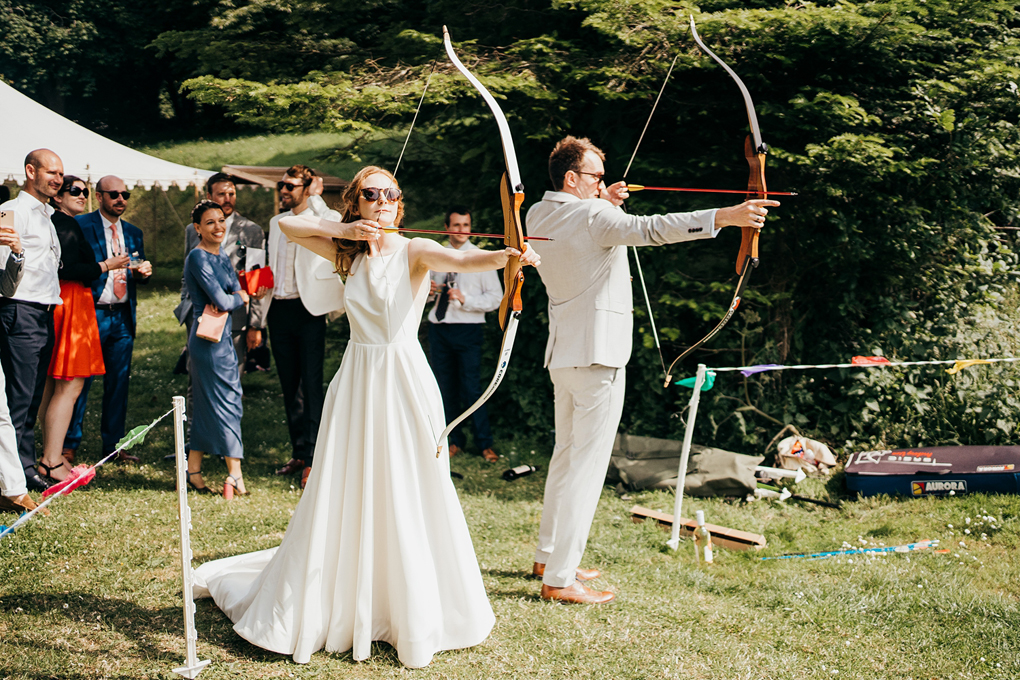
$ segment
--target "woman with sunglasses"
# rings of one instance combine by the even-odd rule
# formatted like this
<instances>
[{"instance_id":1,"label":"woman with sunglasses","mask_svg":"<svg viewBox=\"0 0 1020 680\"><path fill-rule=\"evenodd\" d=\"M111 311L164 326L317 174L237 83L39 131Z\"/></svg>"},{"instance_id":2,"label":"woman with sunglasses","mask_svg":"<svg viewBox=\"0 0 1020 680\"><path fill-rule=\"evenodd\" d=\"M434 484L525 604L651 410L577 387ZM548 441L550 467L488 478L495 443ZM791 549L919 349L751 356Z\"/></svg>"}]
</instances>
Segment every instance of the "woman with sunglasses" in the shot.
<instances>
[{"instance_id":1,"label":"woman with sunglasses","mask_svg":"<svg viewBox=\"0 0 1020 680\"><path fill-rule=\"evenodd\" d=\"M373 640L391 643L405 667L428 666L436 652L473 646L486 639L494 622L462 509L451 481L448 456L436 457L437 438L445 426L442 396L416 336L430 287L429 271L485 271L503 268L510 257L519 255L523 264L538 265L539 259L531 249L522 254L513 249L456 251L426 238L408 239L388 229L400 226L404 208L401 191L392 174L375 166L360 170L345 192L343 223L301 216L285 216L279 224L290 239L334 263L345 280L345 305L352 332L340 366L327 392L311 474L280 547L205 563L196 572L196 596L211 595L242 637L263 648L293 656L295 662L306 663L315 651L352 652L355 661L369 658Z\"/></svg>"},{"instance_id":2,"label":"woman with sunglasses","mask_svg":"<svg viewBox=\"0 0 1020 680\"><path fill-rule=\"evenodd\" d=\"M61 247L61 257L59 275L62 304L54 309L54 345L39 414L44 436L43 456L38 465L38 473L51 481L63 480L74 462L74 453L69 451L66 458L61 453L76 401L87 377L105 374L105 369L91 285L103 272L125 268L128 264L128 256L112 257L98 263L75 217L84 212L89 191L83 179L65 174L60 190L50 201L55 210L51 218Z\"/></svg>"}]
</instances>

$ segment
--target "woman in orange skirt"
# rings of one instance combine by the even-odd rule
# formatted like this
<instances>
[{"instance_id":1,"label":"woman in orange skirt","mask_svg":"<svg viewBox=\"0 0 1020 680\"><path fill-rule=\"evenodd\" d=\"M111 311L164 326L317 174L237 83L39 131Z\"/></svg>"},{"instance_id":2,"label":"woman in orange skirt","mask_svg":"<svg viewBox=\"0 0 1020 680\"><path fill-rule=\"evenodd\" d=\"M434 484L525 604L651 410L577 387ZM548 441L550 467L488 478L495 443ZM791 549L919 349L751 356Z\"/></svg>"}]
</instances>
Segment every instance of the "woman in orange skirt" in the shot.
<instances>
[{"instance_id":1,"label":"woman in orange skirt","mask_svg":"<svg viewBox=\"0 0 1020 680\"><path fill-rule=\"evenodd\" d=\"M60 191L51 201L55 210L52 219L61 247L61 264L59 272L62 304L54 309L54 346L43 398L39 412L44 431L43 457L38 465L38 473L53 482L66 478L72 462L62 456L62 447L76 401L87 377L104 374L105 370L91 285L104 271L126 268L130 257L126 253L97 263L94 254L74 216L83 213L89 191L82 179L69 175L64 177Z\"/></svg>"}]
</instances>

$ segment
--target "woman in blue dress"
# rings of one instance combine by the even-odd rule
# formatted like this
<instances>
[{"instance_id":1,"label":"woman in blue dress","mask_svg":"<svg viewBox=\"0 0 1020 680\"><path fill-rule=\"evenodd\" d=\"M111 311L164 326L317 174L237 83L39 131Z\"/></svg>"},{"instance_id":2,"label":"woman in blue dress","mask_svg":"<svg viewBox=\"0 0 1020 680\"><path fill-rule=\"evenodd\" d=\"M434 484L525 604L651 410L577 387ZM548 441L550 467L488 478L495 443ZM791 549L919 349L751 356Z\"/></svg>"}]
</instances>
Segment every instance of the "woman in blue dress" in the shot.
<instances>
[{"instance_id":1,"label":"woman in blue dress","mask_svg":"<svg viewBox=\"0 0 1020 680\"><path fill-rule=\"evenodd\" d=\"M208 304L221 312L229 312L248 303L248 295L241 289L237 275L228 257L220 253L220 246L226 234L225 216L217 203L206 200L196 206L192 214L193 225L200 237L200 242L187 257L184 268L185 281L192 301L195 318L191 324L188 345L193 392L192 417L188 463L188 485L202 493L213 493L205 484L201 476L202 459L206 452L224 457L228 473L223 488L223 496L229 500L234 494L243 495L247 494L241 472L243 446L241 437L242 397L238 361L230 335L231 325L228 315L218 342L198 337L199 318Z\"/></svg>"}]
</instances>

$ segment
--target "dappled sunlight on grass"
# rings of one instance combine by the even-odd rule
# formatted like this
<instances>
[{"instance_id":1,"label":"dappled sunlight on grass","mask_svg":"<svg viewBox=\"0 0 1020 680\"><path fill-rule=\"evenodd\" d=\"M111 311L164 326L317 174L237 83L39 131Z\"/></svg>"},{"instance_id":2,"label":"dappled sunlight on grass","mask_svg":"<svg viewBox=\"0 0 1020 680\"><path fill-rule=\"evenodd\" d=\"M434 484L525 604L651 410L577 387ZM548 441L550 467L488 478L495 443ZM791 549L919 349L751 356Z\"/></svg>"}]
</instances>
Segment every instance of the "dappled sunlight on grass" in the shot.
<instances>
[{"instance_id":1,"label":"dappled sunlight on grass","mask_svg":"<svg viewBox=\"0 0 1020 680\"><path fill-rule=\"evenodd\" d=\"M595 585L618 592L617 602L603 607L555 605L538 598L540 582L530 576L551 442L545 435L497 438L496 449L505 457L495 465L463 452L451 460L458 488L497 623L491 637L476 648L440 653L429 668L414 672L421 678L856 678L1016 678L1020 668L1014 645L1020 618L1020 569L1013 555L1020 544L1020 499L1015 496L849 500L838 510L799 504L687 498L684 516L702 508L710 522L766 535L770 545L760 553L718 550L712 570L697 569L688 540L675 553L664 545L668 534L651 523L633 524L628 510L634 504L672 513L672 491L643 491L624 498L605 488L583 565L604 572ZM170 420L159 425L135 451L143 458L140 466L106 465L90 486L52 504L52 517L37 519L0 544L0 678L167 678L184 657L177 513L172 463L161 459L173 451ZM235 500L191 495L195 563L278 545L300 495L296 477L277 478L272 471L290 455L276 371L244 377L244 474L252 496ZM388 644L375 644L371 660L355 663L349 654L316 654L305 667L246 643L210 600L197 602L198 654L214 662L200 678L388 678L406 675ZM179 274L166 270L142 292L128 426L149 422L170 408L170 398L186 390L186 378L170 374L185 339L171 313L178 299ZM950 552L761 562L759 556L838 549L842 546L889 546L922 539L939 539ZM327 375L337 370L347 330L344 322L329 325ZM96 461L99 451L97 408L89 408L82 460ZM523 463L539 464L539 472L509 483L499 477L504 468ZM209 457L204 467L209 485L219 488L226 473L220 460ZM828 490L823 480L808 480L797 491L821 498ZM99 405L102 389L97 383L89 403Z\"/></svg>"}]
</instances>

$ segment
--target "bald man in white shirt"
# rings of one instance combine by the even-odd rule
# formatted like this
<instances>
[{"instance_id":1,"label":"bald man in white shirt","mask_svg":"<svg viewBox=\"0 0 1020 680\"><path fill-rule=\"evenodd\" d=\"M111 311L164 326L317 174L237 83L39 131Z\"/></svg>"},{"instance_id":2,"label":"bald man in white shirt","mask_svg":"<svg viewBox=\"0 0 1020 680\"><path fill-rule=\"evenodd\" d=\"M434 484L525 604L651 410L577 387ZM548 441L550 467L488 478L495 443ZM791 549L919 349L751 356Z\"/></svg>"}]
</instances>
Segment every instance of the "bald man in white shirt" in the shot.
<instances>
[{"instance_id":1,"label":"bald man in white shirt","mask_svg":"<svg viewBox=\"0 0 1020 680\"><path fill-rule=\"evenodd\" d=\"M34 428L54 343L53 309L61 303L58 273L61 252L58 238L50 218L54 209L47 203L60 190L64 173L61 159L47 148L30 152L25 160L26 183L16 198L0 205L0 210L14 212L14 227L20 238L24 261L22 279L13 295L0 297L0 360L6 379L6 393L11 421L16 435L20 461L24 469L28 489L42 491L51 485L37 473ZM6 261L13 251L9 246L0 245L0 261Z\"/></svg>"}]
</instances>

